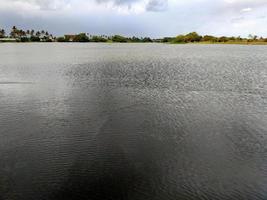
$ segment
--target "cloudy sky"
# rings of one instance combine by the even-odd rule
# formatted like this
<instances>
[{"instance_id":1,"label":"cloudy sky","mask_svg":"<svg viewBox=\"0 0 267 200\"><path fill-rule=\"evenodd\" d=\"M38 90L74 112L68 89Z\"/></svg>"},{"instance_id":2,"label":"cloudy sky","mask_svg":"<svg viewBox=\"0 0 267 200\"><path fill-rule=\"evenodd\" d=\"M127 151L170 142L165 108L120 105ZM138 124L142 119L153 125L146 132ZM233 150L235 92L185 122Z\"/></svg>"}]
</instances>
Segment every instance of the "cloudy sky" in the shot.
<instances>
[{"instance_id":1,"label":"cloudy sky","mask_svg":"<svg viewBox=\"0 0 267 200\"><path fill-rule=\"evenodd\" d=\"M66 33L88 32L94 34L121 34L129 36L135 35L140 36L160 37L165 36L173 36L187 32L196 31L202 34L207 34L235 36L248 36L248 34L254 34L267 37L267 0L0 0L0 27L7 29L11 26L14 25L24 29L43 29L48 30L54 34L59 35Z\"/></svg>"}]
</instances>

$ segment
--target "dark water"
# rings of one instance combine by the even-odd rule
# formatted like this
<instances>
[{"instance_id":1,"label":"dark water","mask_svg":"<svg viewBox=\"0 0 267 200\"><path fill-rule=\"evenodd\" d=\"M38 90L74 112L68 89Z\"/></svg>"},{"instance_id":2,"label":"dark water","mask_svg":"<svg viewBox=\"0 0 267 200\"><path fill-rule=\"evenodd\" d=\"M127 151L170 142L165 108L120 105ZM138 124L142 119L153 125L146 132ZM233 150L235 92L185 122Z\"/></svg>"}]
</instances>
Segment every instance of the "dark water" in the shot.
<instances>
[{"instance_id":1,"label":"dark water","mask_svg":"<svg viewBox=\"0 0 267 200\"><path fill-rule=\"evenodd\" d=\"M0 200L163 200L229 200L240 199L251 200L267 200L267 46L210 45L110 44L0 44Z\"/></svg>"}]
</instances>

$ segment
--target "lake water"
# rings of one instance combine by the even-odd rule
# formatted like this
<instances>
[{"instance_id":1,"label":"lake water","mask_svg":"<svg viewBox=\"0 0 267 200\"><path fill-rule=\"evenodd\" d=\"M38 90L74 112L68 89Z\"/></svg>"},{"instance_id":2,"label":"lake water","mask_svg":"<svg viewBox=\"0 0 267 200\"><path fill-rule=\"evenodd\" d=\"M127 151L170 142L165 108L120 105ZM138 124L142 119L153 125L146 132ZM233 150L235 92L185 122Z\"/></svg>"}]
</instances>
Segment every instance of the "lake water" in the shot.
<instances>
[{"instance_id":1,"label":"lake water","mask_svg":"<svg viewBox=\"0 0 267 200\"><path fill-rule=\"evenodd\" d=\"M168 200L267 200L267 46L209 45L118 44L0 44L0 200Z\"/></svg>"}]
</instances>

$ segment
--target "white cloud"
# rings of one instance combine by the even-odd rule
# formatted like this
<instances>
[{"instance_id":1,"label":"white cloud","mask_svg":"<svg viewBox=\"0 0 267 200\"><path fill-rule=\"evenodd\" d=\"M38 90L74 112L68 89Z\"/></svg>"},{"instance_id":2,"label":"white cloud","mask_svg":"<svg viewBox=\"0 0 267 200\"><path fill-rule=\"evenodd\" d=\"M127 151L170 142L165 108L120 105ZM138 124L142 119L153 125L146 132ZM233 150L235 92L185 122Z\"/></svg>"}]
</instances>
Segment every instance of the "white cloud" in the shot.
<instances>
[{"instance_id":1,"label":"white cloud","mask_svg":"<svg viewBox=\"0 0 267 200\"><path fill-rule=\"evenodd\" d=\"M245 8L240 11L242 12L248 12L252 11L252 8Z\"/></svg>"},{"instance_id":2,"label":"white cloud","mask_svg":"<svg viewBox=\"0 0 267 200\"><path fill-rule=\"evenodd\" d=\"M32 9L49 10L54 10L61 9L64 7L68 6L69 2L69 0L7 0L0 0L0 7L4 8L2 7L8 8L21 6L23 10L24 9Z\"/></svg>"}]
</instances>

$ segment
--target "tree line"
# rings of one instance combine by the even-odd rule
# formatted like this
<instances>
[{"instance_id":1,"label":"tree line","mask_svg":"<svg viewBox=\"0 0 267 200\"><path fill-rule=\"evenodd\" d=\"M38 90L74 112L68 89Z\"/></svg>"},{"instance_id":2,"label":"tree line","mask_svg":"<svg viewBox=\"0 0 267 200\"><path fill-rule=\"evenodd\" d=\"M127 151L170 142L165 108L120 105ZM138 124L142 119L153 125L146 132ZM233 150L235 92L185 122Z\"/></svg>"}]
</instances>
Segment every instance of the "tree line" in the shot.
<instances>
[{"instance_id":1,"label":"tree line","mask_svg":"<svg viewBox=\"0 0 267 200\"><path fill-rule=\"evenodd\" d=\"M51 42L55 40L56 38L51 34L47 31L44 30L36 31L32 29L33 30L24 30L20 29L15 26L13 26L9 34L3 29L0 28L0 38L15 39L20 42L41 42L39 41L47 42Z\"/></svg>"},{"instance_id":2,"label":"tree line","mask_svg":"<svg viewBox=\"0 0 267 200\"><path fill-rule=\"evenodd\" d=\"M135 37L127 37L119 35L110 36L102 35L92 35L84 33L79 33L81 34L73 35L66 35L63 37L61 37L57 38L57 41L60 42L107 42L126 43L131 43L129 42L142 43L153 42L153 40L152 39L148 37L140 38L133 36Z\"/></svg>"},{"instance_id":3,"label":"tree line","mask_svg":"<svg viewBox=\"0 0 267 200\"><path fill-rule=\"evenodd\" d=\"M229 37L225 36L217 37L210 35L203 35L205 36L200 35L196 32L192 32L184 35L179 35L175 37L166 37L161 40L161 42L166 43L196 43L200 42L217 43L229 43L234 42L232 43L252 42L267 42L267 38L265 38L250 34L248 37L249 38L243 38L239 36L237 37L233 37L235 36Z\"/></svg>"},{"instance_id":4,"label":"tree line","mask_svg":"<svg viewBox=\"0 0 267 200\"><path fill-rule=\"evenodd\" d=\"M0 39L3 38L8 39L12 39L18 42L116 42L121 43L138 42L142 43L149 42L153 42L152 38L146 37L142 38L144 37L139 38L134 36L135 37L126 37L119 35L110 36L102 35L92 35L84 33L77 34L73 35L68 35L57 37L55 37L47 31L43 30L39 31L31 30L24 30L20 29L15 26L13 26L9 34L3 29L0 28Z\"/></svg>"},{"instance_id":5,"label":"tree line","mask_svg":"<svg viewBox=\"0 0 267 200\"><path fill-rule=\"evenodd\" d=\"M250 35L246 38L239 37L230 37L224 36L218 37L210 35L201 35L196 32L192 32L184 35L179 35L175 37L167 37L156 39L152 39L149 37L137 37L135 36L131 37L127 37L119 35L110 36L104 35L92 35L84 33L77 34L73 35L66 35L59 37L55 37L47 31L43 30L39 31L31 30L24 30L20 29L15 26L13 26L9 34L5 30L0 28L0 38L12 39L19 42L104 42L127 43L149 43L153 42L162 43L172 43L176 44L193 43L231 43L267 42L267 38L260 37L255 35Z\"/></svg>"}]
</instances>

